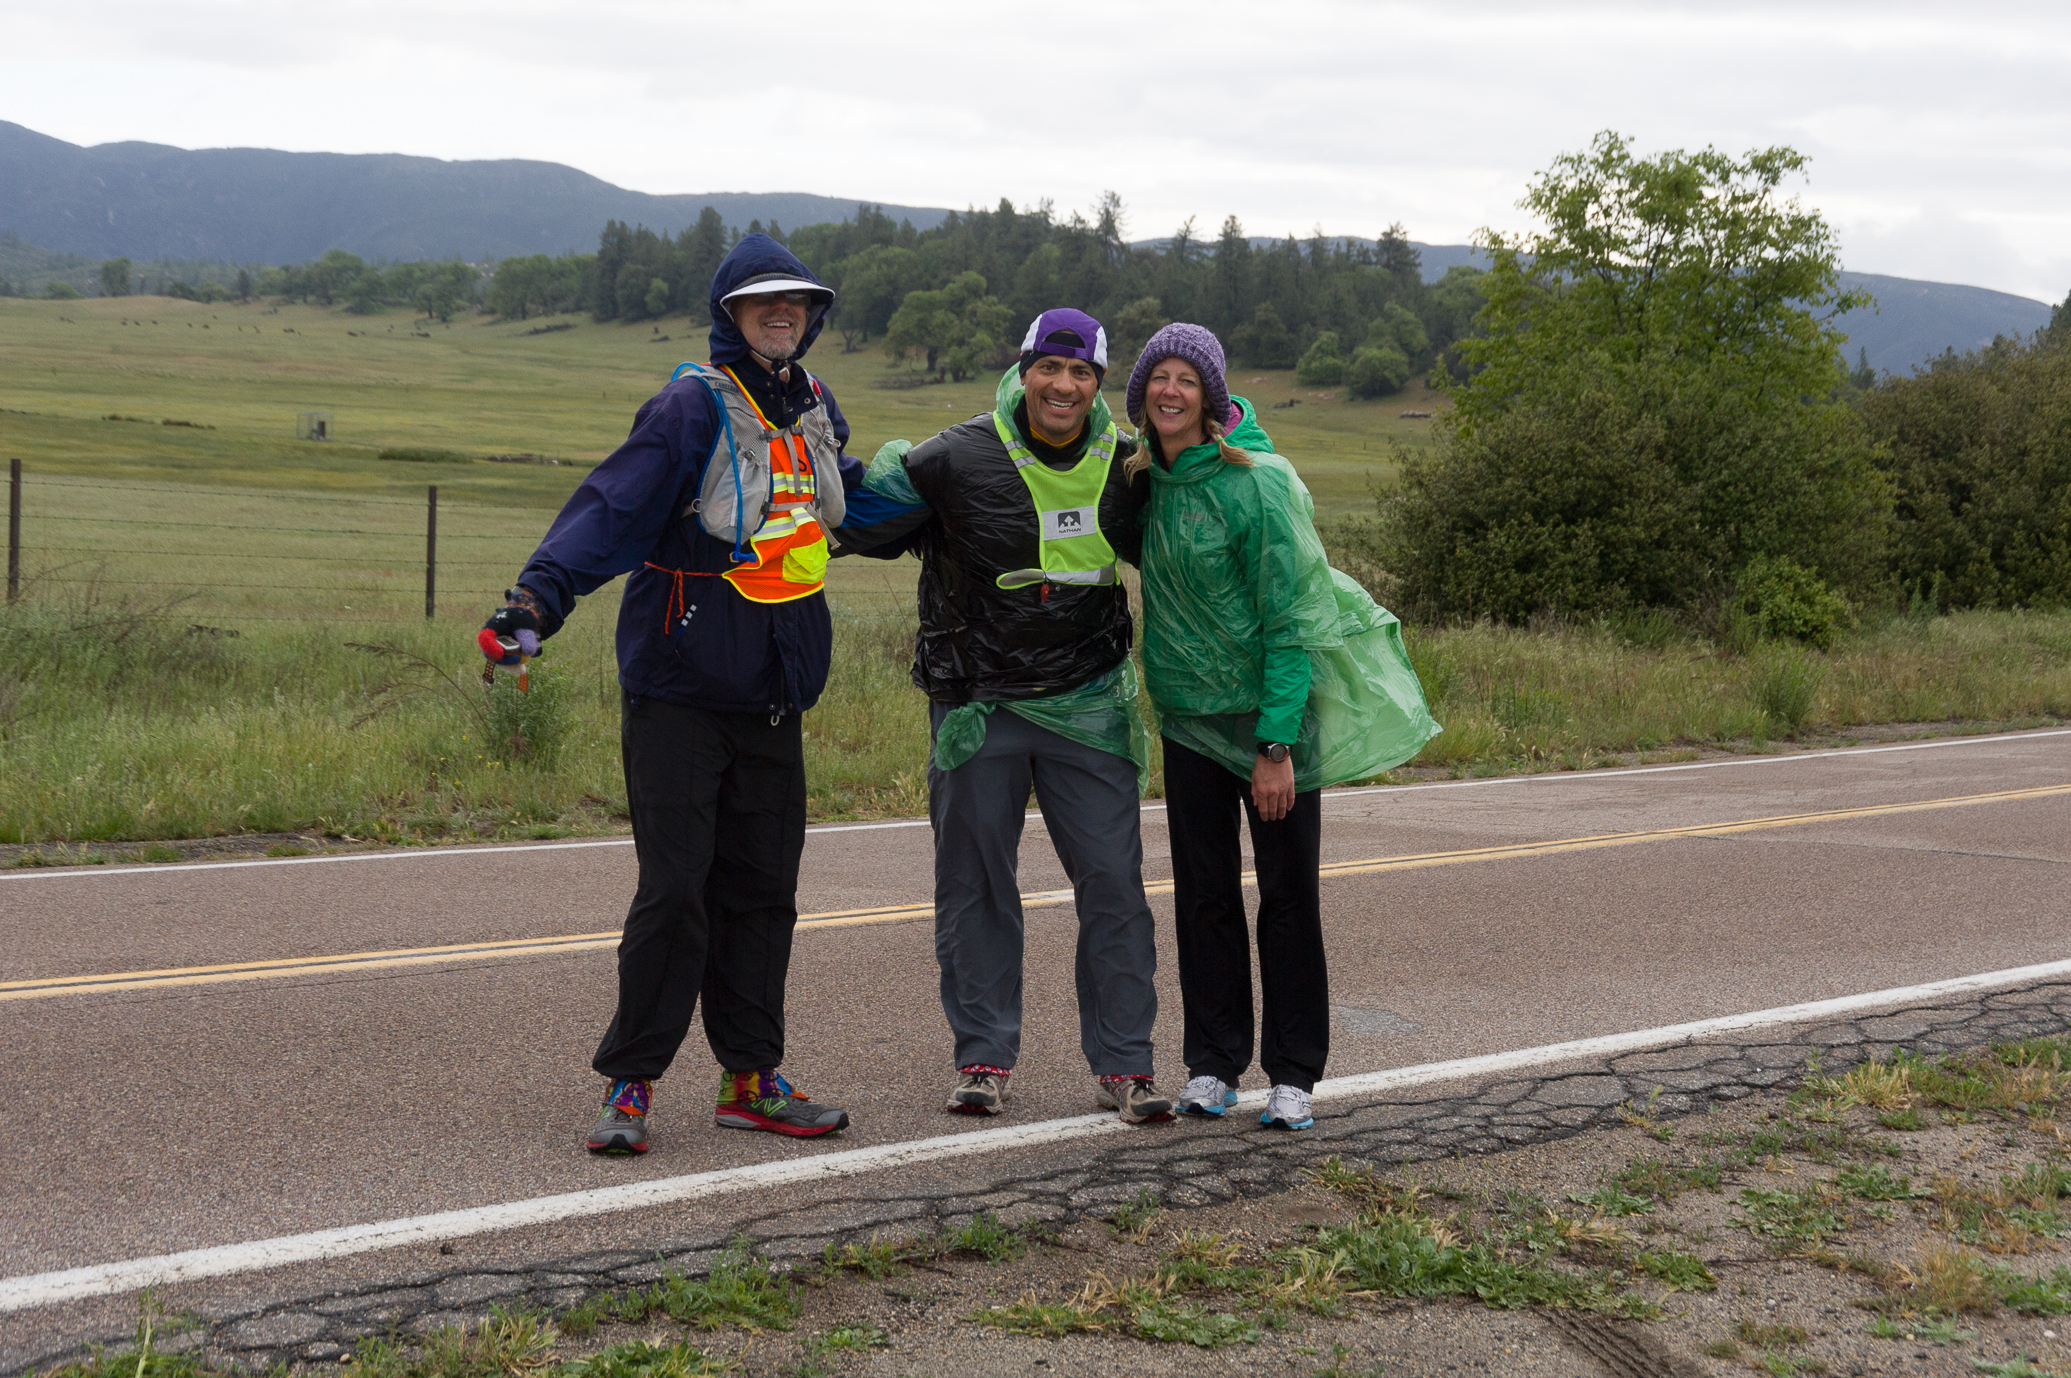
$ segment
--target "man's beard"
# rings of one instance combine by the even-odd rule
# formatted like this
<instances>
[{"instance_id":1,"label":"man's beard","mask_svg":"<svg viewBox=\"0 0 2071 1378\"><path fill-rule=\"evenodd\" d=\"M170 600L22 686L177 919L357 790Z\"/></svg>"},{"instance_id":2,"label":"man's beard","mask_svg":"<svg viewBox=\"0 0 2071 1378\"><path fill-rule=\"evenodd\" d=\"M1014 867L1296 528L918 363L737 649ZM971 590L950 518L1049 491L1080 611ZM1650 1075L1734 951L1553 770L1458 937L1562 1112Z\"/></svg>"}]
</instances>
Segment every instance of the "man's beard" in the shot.
<instances>
[{"instance_id":1,"label":"man's beard","mask_svg":"<svg viewBox=\"0 0 2071 1378\"><path fill-rule=\"evenodd\" d=\"M797 343L794 339L785 341L751 345L751 349L773 366L779 366L791 360L797 352Z\"/></svg>"}]
</instances>

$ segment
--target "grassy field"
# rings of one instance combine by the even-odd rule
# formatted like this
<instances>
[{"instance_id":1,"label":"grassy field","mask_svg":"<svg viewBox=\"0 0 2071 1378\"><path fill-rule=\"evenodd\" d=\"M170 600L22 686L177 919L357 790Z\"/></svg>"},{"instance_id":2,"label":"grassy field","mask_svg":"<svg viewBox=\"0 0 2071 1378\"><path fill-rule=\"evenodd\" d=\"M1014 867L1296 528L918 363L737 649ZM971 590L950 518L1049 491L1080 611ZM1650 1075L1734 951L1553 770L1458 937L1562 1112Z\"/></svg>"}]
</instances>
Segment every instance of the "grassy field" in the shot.
<instances>
[{"instance_id":1,"label":"grassy field","mask_svg":"<svg viewBox=\"0 0 2071 1378\"><path fill-rule=\"evenodd\" d=\"M703 336L650 343L682 325L540 327L468 320L418 336L409 318L130 298L52 303L0 300L0 456L25 460L25 597L0 616L0 843L79 845L289 830L399 842L575 833L624 826L613 660L614 587L588 599L553 644L526 699L482 690L470 637L583 471L620 438L633 408ZM1873 621L1825 656L1767 648L1733 656L1673 627L1412 628L1408 639L1445 728L1415 765L1455 773L1597 765L1893 722L2040 723L2071 717L2071 614L2025 613ZM837 638L834 682L806 722L813 817L912 815L925 808L925 704L907 684L915 565L842 559L829 575ZM1282 373L1232 380L1257 401L1330 515L1360 507L1394 445L1423 443L1401 400L1357 405L1307 395ZM918 437L986 405L989 383L887 389L882 358L828 350L813 360L842 396L863 452L892 436ZM423 617L425 484L440 486L438 616ZM339 440L295 441L296 411L332 411ZM383 445L463 451L470 462L382 461ZM528 753L506 747L518 712L532 715ZM523 451L571 464L489 463L485 456Z\"/></svg>"},{"instance_id":2,"label":"grassy field","mask_svg":"<svg viewBox=\"0 0 2071 1378\"><path fill-rule=\"evenodd\" d=\"M663 384L677 361L704 358L706 332L681 318L629 326L570 316L516 323L472 317L426 327L400 311L365 318L319 307L190 303L164 298L131 297L57 302L0 298L0 457L20 457L34 474L139 482L250 486L411 498L435 481L454 500L537 509L557 507L583 471L622 440L636 406ZM1257 402L1280 448L1296 461L1327 516L1365 505L1369 479L1387 479L1397 444L1423 444L1429 422L1401 419L1401 411L1433 408L1422 389L1379 401L1352 402L1297 387L1285 371L1233 375L1232 387ZM989 406L994 380L890 389L905 370L891 369L875 347L844 356L835 338L823 338L809 360L838 396L855 432L851 451L866 456L890 438L919 439ZM375 458L386 447L443 448L476 457L527 452L576 462L576 468L515 464L402 464ZM331 411L334 440L320 445L294 438L297 412Z\"/></svg>"},{"instance_id":3,"label":"grassy field","mask_svg":"<svg viewBox=\"0 0 2071 1378\"><path fill-rule=\"evenodd\" d=\"M481 689L461 619L352 624L248 623L234 635L138 605L96 600L90 588L65 601L28 601L0 611L0 780L0 842L82 844L291 830L400 843L543 836L622 829L624 801L616 750L617 702L607 609L587 607L551 645L527 697ZM1736 657L1682 635L1641 646L1605 627L1531 631L1473 627L1412 631L1411 647L1445 732L1429 744L1409 774L1575 769L1692 757L1702 746L1760 751L1777 738L1837 740L1865 724L2037 725L2071 719L2071 614L1997 614L1889 621L1819 655L1769 647ZM906 682L913 623L908 598L881 584L836 591L835 674L825 699L805 720L812 817L914 816L925 810L925 701ZM511 713L536 709L531 755L509 752Z\"/></svg>"}]
</instances>

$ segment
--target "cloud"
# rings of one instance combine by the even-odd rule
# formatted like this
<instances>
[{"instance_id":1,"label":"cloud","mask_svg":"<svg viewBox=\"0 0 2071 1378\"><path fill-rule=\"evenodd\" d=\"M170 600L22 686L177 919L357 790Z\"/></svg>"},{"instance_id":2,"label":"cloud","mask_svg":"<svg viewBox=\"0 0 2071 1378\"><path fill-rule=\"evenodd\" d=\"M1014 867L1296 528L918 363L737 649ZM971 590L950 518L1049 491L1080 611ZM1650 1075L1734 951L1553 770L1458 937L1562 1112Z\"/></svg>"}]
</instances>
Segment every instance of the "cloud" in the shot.
<instances>
[{"instance_id":1,"label":"cloud","mask_svg":"<svg viewBox=\"0 0 2071 1378\"><path fill-rule=\"evenodd\" d=\"M1400 219L1421 239L1457 243L1478 227L1525 228L1516 204L1532 174L1606 127L1632 135L1639 148L1796 146L1814 160L1805 199L1829 212L1853 269L1971 282L2056 301L2071 281L2071 81L2071 10L2045 3L1576 3L1487 0L1469 12L1420 4L1201 0L1181 8L1135 0L1066 12L914 0L859 5L800 0L782 9L676 0L600 0L580 6L536 0L314 0L107 0L89 9L3 0L10 50L5 117L79 143L143 137L188 147L233 145L558 160L641 191L805 190L916 205L1090 204L1108 187L1127 197L1135 233L1162 234L1191 215L1209 229L1234 212L1254 233L1373 233Z\"/></svg>"}]
</instances>

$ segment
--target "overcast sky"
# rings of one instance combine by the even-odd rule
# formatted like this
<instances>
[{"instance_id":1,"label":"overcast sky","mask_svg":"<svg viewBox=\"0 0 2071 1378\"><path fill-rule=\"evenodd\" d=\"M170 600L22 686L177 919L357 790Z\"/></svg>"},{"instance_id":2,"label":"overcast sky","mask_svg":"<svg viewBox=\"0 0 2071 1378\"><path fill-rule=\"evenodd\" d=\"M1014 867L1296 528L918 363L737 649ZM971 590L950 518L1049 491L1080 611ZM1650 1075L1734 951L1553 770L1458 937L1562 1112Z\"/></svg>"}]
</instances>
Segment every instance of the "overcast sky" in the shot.
<instances>
[{"instance_id":1,"label":"overcast sky","mask_svg":"<svg viewBox=\"0 0 2071 1378\"><path fill-rule=\"evenodd\" d=\"M1405 4L1286 0L983 4L968 0L758 4L748 0L356 0L101 0L91 6L0 0L8 51L0 59L0 116L79 144L119 141L560 161L645 192L802 191L915 205L1090 204L1107 187L1123 194L1132 238L1166 234L1191 215L1206 233L1234 212L1252 234L1375 234L1397 219L1424 242L1462 242L1479 227L1526 228L1516 203L1531 175L1606 127L1627 133L1641 149L1793 145L1813 160L1801 194L1838 228L1849 269L1981 285L2055 302L2071 291L2071 4L2055 3L1560 3Z\"/></svg>"}]
</instances>

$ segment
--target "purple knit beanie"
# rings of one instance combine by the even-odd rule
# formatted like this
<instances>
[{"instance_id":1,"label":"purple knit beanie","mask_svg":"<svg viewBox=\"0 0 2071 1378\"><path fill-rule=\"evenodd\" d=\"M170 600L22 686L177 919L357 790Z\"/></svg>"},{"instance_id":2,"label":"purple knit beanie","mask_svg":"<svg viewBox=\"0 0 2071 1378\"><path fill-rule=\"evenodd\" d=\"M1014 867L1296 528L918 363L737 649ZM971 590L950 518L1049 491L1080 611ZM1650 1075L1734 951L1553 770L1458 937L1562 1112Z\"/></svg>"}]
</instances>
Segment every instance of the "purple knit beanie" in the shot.
<instances>
[{"instance_id":1,"label":"purple knit beanie","mask_svg":"<svg viewBox=\"0 0 2071 1378\"><path fill-rule=\"evenodd\" d=\"M1199 373L1203 386L1203 415L1206 420L1219 422L1226 433L1236 420L1227 389L1224 350L1215 334L1203 326L1176 321L1160 329L1149 340L1132 369L1126 392L1126 412L1131 421L1141 427L1146 423L1142 413L1149 375L1162 360L1176 357L1188 363Z\"/></svg>"}]
</instances>

